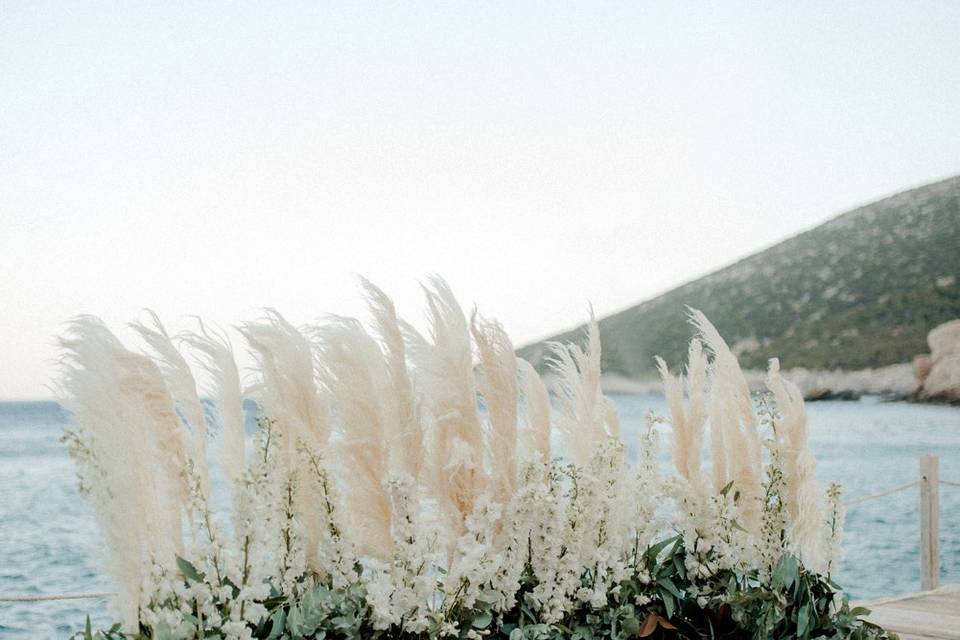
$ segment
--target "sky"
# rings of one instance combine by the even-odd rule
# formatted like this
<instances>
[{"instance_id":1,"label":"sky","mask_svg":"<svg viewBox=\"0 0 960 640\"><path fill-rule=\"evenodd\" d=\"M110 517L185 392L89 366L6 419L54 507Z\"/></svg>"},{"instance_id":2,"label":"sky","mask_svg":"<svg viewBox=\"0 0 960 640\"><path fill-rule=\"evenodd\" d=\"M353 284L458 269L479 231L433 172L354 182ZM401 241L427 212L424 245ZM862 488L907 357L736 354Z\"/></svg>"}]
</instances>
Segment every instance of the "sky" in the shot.
<instances>
[{"instance_id":1,"label":"sky","mask_svg":"<svg viewBox=\"0 0 960 640\"><path fill-rule=\"evenodd\" d=\"M960 172L960 2L579 3L194 3L0 2L0 399L49 397L62 323L80 313L94 313L118 330L150 307L175 331L190 326L192 314L226 326L257 317L263 307L275 307L294 323L315 322L326 313L363 314L356 274L367 276L394 297L401 314L420 324L424 308L419 283L432 272L449 280L464 306L501 320L518 345L580 323L590 302L602 314L631 305L779 241L858 204Z\"/></svg>"}]
</instances>

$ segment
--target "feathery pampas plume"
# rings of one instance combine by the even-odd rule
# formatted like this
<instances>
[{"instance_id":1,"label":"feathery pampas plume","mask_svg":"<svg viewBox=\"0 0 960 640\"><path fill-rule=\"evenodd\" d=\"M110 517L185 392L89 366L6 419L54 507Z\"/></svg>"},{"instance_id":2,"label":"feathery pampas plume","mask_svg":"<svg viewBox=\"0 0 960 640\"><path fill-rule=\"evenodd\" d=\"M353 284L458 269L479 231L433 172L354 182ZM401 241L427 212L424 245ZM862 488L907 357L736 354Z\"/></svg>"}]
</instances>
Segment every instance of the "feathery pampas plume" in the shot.
<instances>
[{"instance_id":1,"label":"feathery pampas plume","mask_svg":"<svg viewBox=\"0 0 960 640\"><path fill-rule=\"evenodd\" d=\"M807 419L801 391L794 385L782 378L778 359L772 358L769 363L766 385L774 396L779 415L774 422L776 430L775 436L782 456L785 487L784 501L792 522L793 534L800 555L812 566L821 567L821 562L818 535L821 520L815 477L815 460L808 442Z\"/></svg>"},{"instance_id":2,"label":"feathery pampas plume","mask_svg":"<svg viewBox=\"0 0 960 640\"><path fill-rule=\"evenodd\" d=\"M714 357L710 364L711 382L710 414L711 426L711 437L722 442L722 450L714 449L726 464L715 461L720 468L726 467L726 475L722 478L715 475L716 484L732 482L743 498L742 503L743 526L752 531L756 530L759 525L759 497L761 493L761 445L757 418L754 413L749 389L736 358L717 330L701 311L690 309L691 319L706 347Z\"/></svg>"},{"instance_id":3,"label":"feathery pampas plume","mask_svg":"<svg viewBox=\"0 0 960 640\"><path fill-rule=\"evenodd\" d=\"M432 494L438 502L451 532L458 535L464 531L466 518L472 513L475 503L486 488L483 434L476 403L476 384L474 378L470 337L466 319L448 284L438 277L432 277L424 288L427 302L431 342L424 340L408 326L407 333L411 355L424 384L433 433L429 463L432 467L426 480Z\"/></svg>"},{"instance_id":4,"label":"feathery pampas plume","mask_svg":"<svg viewBox=\"0 0 960 640\"><path fill-rule=\"evenodd\" d=\"M674 376L670 373L665 361L659 357L655 359L663 382L665 398L671 415L672 433L672 455L675 466L680 474L698 494L703 495L706 488L701 472L702 440L707 415L706 410L706 386L707 362L700 341L695 339L690 342L686 378L682 375ZM686 381L686 403L684 399L684 385Z\"/></svg>"},{"instance_id":5,"label":"feathery pampas plume","mask_svg":"<svg viewBox=\"0 0 960 640\"><path fill-rule=\"evenodd\" d=\"M117 604L120 618L127 629L136 629L144 569L152 559L170 563L174 553L182 552L181 515L188 502L185 471L187 460L187 437L158 367L148 358L127 350L97 318L84 315L69 323L66 336L61 339L64 401L72 413L77 426L65 436L70 451L77 462L81 483L95 510L108 547L107 564L120 589Z\"/></svg>"},{"instance_id":6,"label":"feathery pampas plume","mask_svg":"<svg viewBox=\"0 0 960 640\"><path fill-rule=\"evenodd\" d=\"M306 451L306 455L319 455L326 447L329 437L327 410L316 383L312 348L307 338L275 310L268 309L261 321L244 323L238 329L246 340L257 363L261 379L253 391L256 398L274 424L280 441L279 462L286 475L286 484L299 486L299 491L287 490L292 499L290 518L300 526L298 534L304 538L303 547L306 564L315 570L321 568L318 549L323 530L322 519L311 513L322 498L316 485L298 474L300 451Z\"/></svg>"},{"instance_id":7,"label":"feathery pampas plume","mask_svg":"<svg viewBox=\"0 0 960 640\"><path fill-rule=\"evenodd\" d=\"M340 454L336 457L342 467L343 477L351 478L350 491L354 497L348 503L360 550L367 555L382 559L390 558L392 544L390 531L391 513L390 497L384 481L389 462L384 424L387 420L380 401L389 397L389 378L378 345L364 330L357 320L335 316L328 324L315 329L318 368L336 411L335 422L339 437L336 447ZM389 417L395 425L399 416L393 415Z\"/></svg>"},{"instance_id":8,"label":"feathery pampas plume","mask_svg":"<svg viewBox=\"0 0 960 640\"><path fill-rule=\"evenodd\" d=\"M385 412L387 437L391 440L391 449L398 451L399 468L415 480L419 479L424 459L424 442L423 427L420 417L420 404L415 394L408 367L403 332L392 301L376 285L361 277L361 284L366 293L369 308L373 317L375 331L380 339L390 383L382 403L391 408Z\"/></svg>"},{"instance_id":9,"label":"feathery pampas plume","mask_svg":"<svg viewBox=\"0 0 960 640\"><path fill-rule=\"evenodd\" d=\"M198 332L184 332L177 337L197 352L200 365L210 378L212 385L210 392L218 416L215 453L220 467L224 474L235 484L241 480L245 466L245 423L242 388L238 369L229 337L224 332L208 329L200 319Z\"/></svg>"},{"instance_id":10,"label":"feathery pampas plume","mask_svg":"<svg viewBox=\"0 0 960 640\"><path fill-rule=\"evenodd\" d=\"M131 327L139 333L156 354L158 363L168 390L175 402L180 415L185 419L189 427L191 435L189 439L191 458L197 466L201 482L201 488L205 496L209 497L209 478L206 464L207 432L203 409L197 393L195 380L187 362L173 343L157 315L152 310L146 310L152 323L152 327L140 322L132 323Z\"/></svg>"},{"instance_id":11,"label":"feathery pampas plume","mask_svg":"<svg viewBox=\"0 0 960 640\"><path fill-rule=\"evenodd\" d=\"M565 442L567 455L578 465L585 465L599 444L603 443L608 435L606 427L607 408L601 390L601 350L598 324L591 309L589 322L587 326L587 343L585 347L555 343L549 345L553 355L549 363L557 376L558 429Z\"/></svg>"},{"instance_id":12,"label":"feathery pampas plume","mask_svg":"<svg viewBox=\"0 0 960 640\"><path fill-rule=\"evenodd\" d=\"M294 466L293 456L298 441L315 450L323 450L329 436L326 408L319 393L314 376L313 353L308 339L275 310L267 309L261 321L244 323L238 328L250 347L257 364L261 379L253 391L255 396L263 405L265 410L277 423L278 428L285 440L284 461L288 467Z\"/></svg>"},{"instance_id":13,"label":"feathery pampas plume","mask_svg":"<svg viewBox=\"0 0 960 640\"><path fill-rule=\"evenodd\" d=\"M479 374L478 385L486 407L490 426L487 436L489 458L492 465L491 474L494 480L493 496L501 504L507 504L515 489L517 480L517 458L518 376L517 360L512 343L500 323L482 317L474 310L470 327L479 360Z\"/></svg>"},{"instance_id":14,"label":"feathery pampas plume","mask_svg":"<svg viewBox=\"0 0 960 640\"><path fill-rule=\"evenodd\" d=\"M525 425L524 438L528 452L535 452L545 461L550 459L550 404L547 390L542 380L532 365L525 360L518 358L517 362L524 405Z\"/></svg>"}]
</instances>

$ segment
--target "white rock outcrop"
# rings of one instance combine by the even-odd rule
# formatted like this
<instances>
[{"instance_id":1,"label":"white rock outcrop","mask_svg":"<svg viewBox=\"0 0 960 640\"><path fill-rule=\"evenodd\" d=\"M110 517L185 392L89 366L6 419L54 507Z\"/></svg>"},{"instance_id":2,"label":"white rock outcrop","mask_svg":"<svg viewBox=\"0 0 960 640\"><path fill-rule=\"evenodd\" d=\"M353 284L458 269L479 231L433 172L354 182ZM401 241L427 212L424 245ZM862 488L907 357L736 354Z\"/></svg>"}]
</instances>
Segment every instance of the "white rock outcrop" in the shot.
<instances>
[{"instance_id":1,"label":"white rock outcrop","mask_svg":"<svg viewBox=\"0 0 960 640\"><path fill-rule=\"evenodd\" d=\"M927 341L930 348L929 364L926 376L919 380L919 397L926 399L934 399L955 402L960 401L960 318L935 327L928 335ZM918 376L923 374L918 370Z\"/></svg>"}]
</instances>

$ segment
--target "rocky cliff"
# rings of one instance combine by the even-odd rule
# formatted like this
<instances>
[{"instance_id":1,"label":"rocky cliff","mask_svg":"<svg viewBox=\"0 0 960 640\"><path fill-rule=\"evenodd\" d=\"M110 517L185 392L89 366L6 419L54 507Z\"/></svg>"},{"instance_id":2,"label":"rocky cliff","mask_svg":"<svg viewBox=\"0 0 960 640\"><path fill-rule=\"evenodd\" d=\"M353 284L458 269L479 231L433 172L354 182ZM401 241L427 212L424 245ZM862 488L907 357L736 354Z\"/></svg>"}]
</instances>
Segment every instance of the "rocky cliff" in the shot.
<instances>
[{"instance_id":1,"label":"rocky cliff","mask_svg":"<svg viewBox=\"0 0 960 640\"><path fill-rule=\"evenodd\" d=\"M935 327L929 334L927 340L931 354L918 356L914 359L913 367L916 378L916 394L921 399L951 402L960 402L960 318Z\"/></svg>"},{"instance_id":2,"label":"rocky cliff","mask_svg":"<svg viewBox=\"0 0 960 640\"><path fill-rule=\"evenodd\" d=\"M632 380L653 378L653 355L662 355L672 364L682 363L691 329L684 321L686 305L703 310L733 346L745 368L762 369L771 356L780 356L783 367L823 373L875 369L887 370L890 365L908 363L896 369L896 386L912 385L911 361L916 354L927 352L927 335L934 327L960 316L960 180L958 176L894 195L838 216L821 225L667 293L600 320L604 369L613 379ZM544 341L522 347L518 353L541 368L546 353ZM553 340L580 340L582 326L549 338Z\"/></svg>"}]
</instances>

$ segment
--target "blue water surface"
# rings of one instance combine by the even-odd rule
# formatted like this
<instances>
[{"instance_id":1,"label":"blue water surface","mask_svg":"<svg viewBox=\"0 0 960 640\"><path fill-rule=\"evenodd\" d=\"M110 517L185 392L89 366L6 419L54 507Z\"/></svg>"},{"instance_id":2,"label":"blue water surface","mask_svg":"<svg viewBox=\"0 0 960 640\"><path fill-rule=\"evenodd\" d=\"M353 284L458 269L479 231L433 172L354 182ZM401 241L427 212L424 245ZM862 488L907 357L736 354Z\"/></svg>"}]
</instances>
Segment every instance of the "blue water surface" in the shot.
<instances>
[{"instance_id":1,"label":"blue water surface","mask_svg":"<svg viewBox=\"0 0 960 640\"><path fill-rule=\"evenodd\" d=\"M103 552L91 512L77 492L73 465L59 439L68 418L56 403L6 403L0 403L0 594L43 594L73 591L108 591L113 589L98 560ZM881 401L874 397L852 402L833 401L808 404L812 444L818 460L817 475L822 487L833 480L842 484L848 499L872 493L917 479L919 456L932 452L940 457L940 476L945 479L960 481L960 408ZM919 590L919 500L917 488L850 507L847 518L843 561L837 578L853 598L869 598ZM0 639L64 638L83 628L85 616L89 613L94 625L109 626L108 602L100 600L73 601L0 604ZM941 490L941 577L944 582L960 583L960 488L945 486ZM648 410L664 415L666 409L662 397L655 395L616 395L626 444L634 444Z\"/></svg>"}]
</instances>

